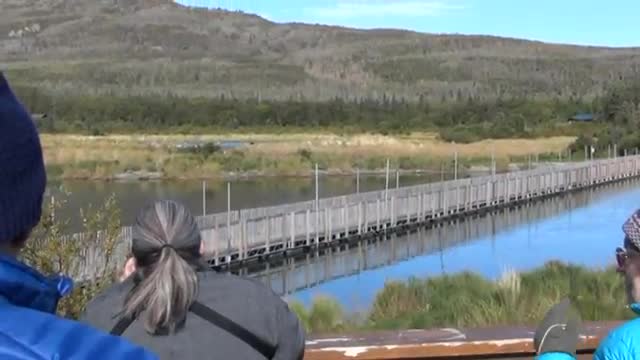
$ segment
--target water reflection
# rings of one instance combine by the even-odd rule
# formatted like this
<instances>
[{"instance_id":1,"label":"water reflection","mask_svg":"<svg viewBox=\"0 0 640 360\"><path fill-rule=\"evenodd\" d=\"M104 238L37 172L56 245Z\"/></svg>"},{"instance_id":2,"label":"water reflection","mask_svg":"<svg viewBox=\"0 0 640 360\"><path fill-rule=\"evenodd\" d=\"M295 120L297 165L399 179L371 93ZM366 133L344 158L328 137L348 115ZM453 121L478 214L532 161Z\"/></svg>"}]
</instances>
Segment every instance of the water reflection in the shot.
<instances>
[{"instance_id":1,"label":"water reflection","mask_svg":"<svg viewBox=\"0 0 640 360\"><path fill-rule=\"evenodd\" d=\"M537 267L552 259L556 259L593 267L609 266L613 260L613 249L622 242L621 224L632 211L640 206L640 180L626 182L549 199L517 209L504 211L490 216L468 219L430 229L422 229L413 233L322 253L310 254L298 259L289 259L286 263L260 270L252 275L270 284L275 291L281 294L287 294L307 304L317 295L328 295L336 298L349 309L365 309L370 305L375 295L384 285L385 281L470 271L478 272L490 278L496 278L506 269L526 270Z\"/></svg>"}]
</instances>

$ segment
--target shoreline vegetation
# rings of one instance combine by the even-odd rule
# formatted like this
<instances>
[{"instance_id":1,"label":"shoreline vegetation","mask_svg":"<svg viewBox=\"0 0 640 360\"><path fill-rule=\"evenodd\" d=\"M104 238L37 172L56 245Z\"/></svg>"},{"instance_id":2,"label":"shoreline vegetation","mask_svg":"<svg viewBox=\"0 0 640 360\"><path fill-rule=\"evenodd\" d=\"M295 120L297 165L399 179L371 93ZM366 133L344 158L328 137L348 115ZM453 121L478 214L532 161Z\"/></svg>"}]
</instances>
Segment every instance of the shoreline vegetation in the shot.
<instances>
[{"instance_id":1,"label":"shoreline vegetation","mask_svg":"<svg viewBox=\"0 0 640 360\"><path fill-rule=\"evenodd\" d=\"M298 315L308 332L316 334L379 330L423 329L449 327L468 328L510 325L534 325L541 321L548 308L568 296L585 321L610 321L631 319L634 315L627 307L623 281L613 268L601 269L590 269L580 266L551 261L539 268L525 272L506 271L495 281L470 272L420 279L416 278L405 281L394 281L386 283L384 288L377 294L369 309L363 312L348 313L335 299L324 296L316 296L309 308L297 301L290 301L290 307Z\"/></svg>"},{"instance_id":2,"label":"shoreline vegetation","mask_svg":"<svg viewBox=\"0 0 640 360\"><path fill-rule=\"evenodd\" d=\"M397 171L403 174L431 174L449 178L453 177L455 152L458 159L458 172L463 173L485 173L491 170L492 152L496 162L496 171L534 166L536 159L541 162L567 161L571 156L581 159L585 156L581 152L571 155L568 147L577 139L571 136L560 136L531 139L506 139L486 140L465 144L456 144L443 141L434 133L412 133L408 135L336 135L327 133L253 134L228 133L228 134L192 136L184 135L116 135L94 136L59 134L42 134L42 140L47 167L51 178L59 180L169 180L224 179L268 177L313 177L315 163L319 165L319 172L324 175L384 175L387 158L393 175ZM198 148L190 148L195 144L206 144Z\"/></svg>"},{"instance_id":3,"label":"shoreline vegetation","mask_svg":"<svg viewBox=\"0 0 640 360\"><path fill-rule=\"evenodd\" d=\"M57 308L57 314L69 318L76 319L82 314L88 302L116 280L116 275L120 272L125 260L123 256L117 252L122 227L120 209L117 199L112 195L97 207L90 205L77 210L83 225L83 232L95 235L85 237L82 242L68 239L70 219L55 216L66 204L66 198L61 198L54 202L46 202L43 206L43 213L40 222L31 234L25 248L21 251L20 256L22 260L45 274L65 274L75 279L87 258L87 253L94 251L105 255L90 277L79 283L77 282L69 295L62 298Z\"/></svg>"}]
</instances>

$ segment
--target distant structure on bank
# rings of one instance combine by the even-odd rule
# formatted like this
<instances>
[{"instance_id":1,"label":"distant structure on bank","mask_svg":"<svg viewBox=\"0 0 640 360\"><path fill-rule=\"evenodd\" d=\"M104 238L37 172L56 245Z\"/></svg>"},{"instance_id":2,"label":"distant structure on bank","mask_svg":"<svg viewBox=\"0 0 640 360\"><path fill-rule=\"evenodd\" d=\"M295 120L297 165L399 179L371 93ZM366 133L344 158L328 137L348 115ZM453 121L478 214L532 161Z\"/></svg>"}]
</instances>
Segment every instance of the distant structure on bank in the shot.
<instances>
[{"instance_id":1,"label":"distant structure on bank","mask_svg":"<svg viewBox=\"0 0 640 360\"><path fill-rule=\"evenodd\" d=\"M595 120L594 114L590 113L579 113L572 116L567 120L570 122L591 122Z\"/></svg>"},{"instance_id":2,"label":"distant structure on bank","mask_svg":"<svg viewBox=\"0 0 640 360\"><path fill-rule=\"evenodd\" d=\"M253 145L253 142L249 142L234 140L206 141L204 140L193 140L189 141L186 141L176 144L176 148L180 151L191 152L198 152L213 153L219 151L225 152L229 150L233 150L240 149L248 145Z\"/></svg>"}]
</instances>

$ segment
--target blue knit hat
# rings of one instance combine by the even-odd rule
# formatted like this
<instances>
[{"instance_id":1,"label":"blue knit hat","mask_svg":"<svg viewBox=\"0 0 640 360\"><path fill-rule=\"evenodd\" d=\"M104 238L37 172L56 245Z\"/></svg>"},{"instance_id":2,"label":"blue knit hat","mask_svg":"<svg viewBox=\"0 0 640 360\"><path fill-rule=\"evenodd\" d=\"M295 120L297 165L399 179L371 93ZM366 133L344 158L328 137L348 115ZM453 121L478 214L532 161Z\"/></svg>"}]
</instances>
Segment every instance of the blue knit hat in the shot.
<instances>
[{"instance_id":1,"label":"blue knit hat","mask_svg":"<svg viewBox=\"0 0 640 360\"><path fill-rule=\"evenodd\" d=\"M40 140L34 123L29 113L15 96L3 74L0 71L0 243L5 243L13 240L29 231L37 225L41 217L43 197L46 185L46 177Z\"/></svg>"}]
</instances>

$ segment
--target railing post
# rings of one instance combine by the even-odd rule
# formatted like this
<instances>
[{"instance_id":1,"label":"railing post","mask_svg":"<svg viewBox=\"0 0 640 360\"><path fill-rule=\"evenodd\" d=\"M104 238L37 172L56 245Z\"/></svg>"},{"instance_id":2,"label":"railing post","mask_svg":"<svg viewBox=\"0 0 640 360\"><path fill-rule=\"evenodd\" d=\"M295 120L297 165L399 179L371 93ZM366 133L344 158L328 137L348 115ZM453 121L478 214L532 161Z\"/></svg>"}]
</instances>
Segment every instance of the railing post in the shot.
<instances>
[{"instance_id":1,"label":"railing post","mask_svg":"<svg viewBox=\"0 0 640 360\"><path fill-rule=\"evenodd\" d=\"M397 225L396 222L397 221L396 214L396 198L397 197L393 196L391 198L391 213L389 214L390 218L390 227L392 228L396 226Z\"/></svg>"},{"instance_id":2,"label":"railing post","mask_svg":"<svg viewBox=\"0 0 640 360\"><path fill-rule=\"evenodd\" d=\"M344 205L342 211L342 220L344 225L345 231L345 237L348 237L350 229L348 212L346 196L344 199Z\"/></svg>"},{"instance_id":3,"label":"railing post","mask_svg":"<svg viewBox=\"0 0 640 360\"><path fill-rule=\"evenodd\" d=\"M325 207L324 212L324 233L325 233L324 237L324 241L327 242L330 240L330 233L329 226L330 228L329 221L329 210L331 210L327 207Z\"/></svg>"},{"instance_id":4,"label":"railing post","mask_svg":"<svg viewBox=\"0 0 640 360\"><path fill-rule=\"evenodd\" d=\"M318 211L319 207L319 172L318 165L316 162L315 167L315 206L316 212Z\"/></svg>"},{"instance_id":5,"label":"railing post","mask_svg":"<svg viewBox=\"0 0 640 360\"><path fill-rule=\"evenodd\" d=\"M486 183L485 184L486 193L485 196L486 196L485 205L487 207L491 206L491 189L490 184L492 181L488 179Z\"/></svg>"},{"instance_id":6,"label":"railing post","mask_svg":"<svg viewBox=\"0 0 640 360\"><path fill-rule=\"evenodd\" d=\"M315 224L314 228L315 238L315 243L317 244L319 243L320 233L320 229L319 231L320 225L320 220L319 216L320 216L319 212L319 208L316 206L314 211L315 213Z\"/></svg>"},{"instance_id":7,"label":"railing post","mask_svg":"<svg viewBox=\"0 0 640 360\"><path fill-rule=\"evenodd\" d=\"M296 234L295 230L295 212L291 212L290 215L290 239L291 245L290 243L290 248L295 248L295 238Z\"/></svg>"},{"instance_id":8,"label":"railing post","mask_svg":"<svg viewBox=\"0 0 640 360\"><path fill-rule=\"evenodd\" d=\"M363 212L363 204L361 201L358 205L358 234L361 235L362 233Z\"/></svg>"},{"instance_id":9,"label":"railing post","mask_svg":"<svg viewBox=\"0 0 640 360\"><path fill-rule=\"evenodd\" d=\"M505 204L509 202L510 200L510 194L511 178L512 177L507 174L505 174L505 184L506 182L505 191Z\"/></svg>"},{"instance_id":10,"label":"railing post","mask_svg":"<svg viewBox=\"0 0 640 360\"><path fill-rule=\"evenodd\" d=\"M271 231L271 224L272 220L271 216L267 216L265 219L267 224L266 225L266 254L268 254L270 253Z\"/></svg>"},{"instance_id":11,"label":"railing post","mask_svg":"<svg viewBox=\"0 0 640 360\"><path fill-rule=\"evenodd\" d=\"M442 188L443 194L443 212L445 216L449 214L449 198L448 200L449 195L449 191L448 186L444 185Z\"/></svg>"},{"instance_id":12,"label":"railing post","mask_svg":"<svg viewBox=\"0 0 640 360\"><path fill-rule=\"evenodd\" d=\"M284 212L282 212L281 217L281 224L282 228L281 235L281 239L280 239L284 248L286 249L288 245L288 237L286 233L287 221L287 214Z\"/></svg>"},{"instance_id":13,"label":"railing post","mask_svg":"<svg viewBox=\"0 0 640 360\"><path fill-rule=\"evenodd\" d=\"M310 210L308 209L306 209L305 214L305 220L306 238L306 245L309 246L310 242Z\"/></svg>"},{"instance_id":14,"label":"railing post","mask_svg":"<svg viewBox=\"0 0 640 360\"><path fill-rule=\"evenodd\" d=\"M229 181L227 184L227 223L226 230L227 244L228 258L228 262L230 262L231 258L231 203L231 185Z\"/></svg>"},{"instance_id":15,"label":"railing post","mask_svg":"<svg viewBox=\"0 0 640 360\"><path fill-rule=\"evenodd\" d=\"M377 199L376 204L376 228L379 232L380 226L381 217L380 210L381 212L380 203L380 199Z\"/></svg>"},{"instance_id":16,"label":"railing post","mask_svg":"<svg viewBox=\"0 0 640 360\"><path fill-rule=\"evenodd\" d=\"M240 255L240 259L242 260L246 259L247 252L246 241L246 220L243 215L244 214L240 213L240 248L241 252Z\"/></svg>"},{"instance_id":17,"label":"railing post","mask_svg":"<svg viewBox=\"0 0 640 360\"><path fill-rule=\"evenodd\" d=\"M389 179L390 163L389 159L387 159L386 164L386 168L385 187L384 199L385 201L385 206L387 206L388 193L389 189Z\"/></svg>"},{"instance_id":18,"label":"railing post","mask_svg":"<svg viewBox=\"0 0 640 360\"><path fill-rule=\"evenodd\" d=\"M329 239L326 241L331 241L333 238L333 220L332 222L333 216L333 208L329 209L330 208L326 208L327 211L326 212L328 216L328 234L326 238L327 239Z\"/></svg>"}]
</instances>

